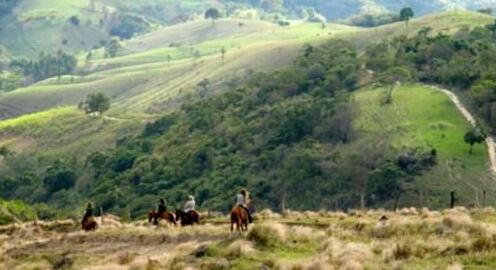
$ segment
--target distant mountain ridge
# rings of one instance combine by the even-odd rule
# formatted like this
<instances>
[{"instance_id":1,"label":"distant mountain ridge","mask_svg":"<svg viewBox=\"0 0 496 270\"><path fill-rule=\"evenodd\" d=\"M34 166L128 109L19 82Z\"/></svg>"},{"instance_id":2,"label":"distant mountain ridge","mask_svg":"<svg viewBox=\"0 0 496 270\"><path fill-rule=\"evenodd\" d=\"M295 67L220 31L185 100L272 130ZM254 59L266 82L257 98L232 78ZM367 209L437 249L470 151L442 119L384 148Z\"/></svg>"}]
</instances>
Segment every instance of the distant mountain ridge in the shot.
<instances>
[{"instance_id":1,"label":"distant mountain ridge","mask_svg":"<svg viewBox=\"0 0 496 270\"><path fill-rule=\"evenodd\" d=\"M295 9L303 7L312 7L324 15L329 19L342 19L362 13L366 14L373 13L385 13L390 12L395 13L404 7L411 7L417 15L423 15L442 11L458 9L465 10L475 10L489 8L496 8L496 0L460 0L456 1L450 0L435 0L429 1L407 0L332 0L328 1L314 0L288 0L284 1L287 8Z\"/></svg>"}]
</instances>

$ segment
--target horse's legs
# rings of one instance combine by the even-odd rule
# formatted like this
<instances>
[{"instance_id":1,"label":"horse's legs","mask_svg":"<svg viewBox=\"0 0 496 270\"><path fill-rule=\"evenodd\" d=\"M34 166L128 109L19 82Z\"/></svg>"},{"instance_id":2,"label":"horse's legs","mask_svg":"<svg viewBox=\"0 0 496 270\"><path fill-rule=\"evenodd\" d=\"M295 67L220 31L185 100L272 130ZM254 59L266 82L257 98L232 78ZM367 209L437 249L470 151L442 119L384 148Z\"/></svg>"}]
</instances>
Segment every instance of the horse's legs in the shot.
<instances>
[{"instance_id":1,"label":"horse's legs","mask_svg":"<svg viewBox=\"0 0 496 270\"><path fill-rule=\"evenodd\" d=\"M234 223L231 219L231 233L233 233L234 229Z\"/></svg>"}]
</instances>

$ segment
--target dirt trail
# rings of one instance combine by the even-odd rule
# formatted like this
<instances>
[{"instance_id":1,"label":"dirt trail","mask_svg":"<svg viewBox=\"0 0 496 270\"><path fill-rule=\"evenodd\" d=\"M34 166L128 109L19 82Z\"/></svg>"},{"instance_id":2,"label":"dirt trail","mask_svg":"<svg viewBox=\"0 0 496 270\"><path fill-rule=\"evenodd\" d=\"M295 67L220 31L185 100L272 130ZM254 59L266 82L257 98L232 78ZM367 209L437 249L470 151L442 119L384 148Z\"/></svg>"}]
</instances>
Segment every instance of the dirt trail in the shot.
<instances>
[{"instance_id":1,"label":"dirt trail","mask_svg":"<svg viewBox=\"0 0 496 270\"><path fill-rule=\"evenodd\" d=\"M473 116L468 110L462 103L456 94L449 90L445 89L435 86L430 87L435 90L443 93L449 97L463 116L471 125L475 127L477 123L476 119ZM493 173L496 174L496 151L495 153L496 146L495 141L493 137L489 135L486 140L486 145L487 145L490 162L491 164L490 168Z\"/></svg>"}]
</instances>

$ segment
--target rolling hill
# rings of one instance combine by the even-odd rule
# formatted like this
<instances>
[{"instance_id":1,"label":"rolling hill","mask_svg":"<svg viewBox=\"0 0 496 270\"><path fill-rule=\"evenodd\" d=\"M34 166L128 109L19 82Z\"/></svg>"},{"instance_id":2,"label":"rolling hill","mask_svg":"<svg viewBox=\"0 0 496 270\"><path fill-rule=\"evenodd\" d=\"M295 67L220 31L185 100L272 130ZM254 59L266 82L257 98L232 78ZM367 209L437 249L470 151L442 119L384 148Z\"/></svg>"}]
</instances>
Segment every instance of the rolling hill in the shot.
<instances>
[{"instance_id":1,"label":"rolling hill","mask_svg":"<svg viewBox=\"0 0 496 270\"><path fill-rule=\"evenodd\" d=\"M290 26L282 27L256 20L224 19L214 22L197 20L158 29L154 32L122 42L123 48L115 58L105 59L96 50L93 58L77 67L79 74L52 78L0 96L2 119L13 118L0 122L0 145L17 154L1 162L4 175L15 177L15 171L28 169L40 175L58 159L73 160L81 177L76 185L79 191L86 192L93 184L90 169L81 166L87 162L86 157L95 151L112 152L121 139L140 135L144 126L162 115L177 111L184 103L188 104L198 98L198 83L204 79L209 79L209 96L226 93L244 85L257 71L272 72L293 63L302 52L303 45L308 43L316 47L328 40L347 40L360 50L383 39L406 34L413 35L425 27L431 27L433 35L440 32L449 34L463 28L484 25L493 21L493 17L471 12L450 12L414 19L407 25L400 23L367 29L332 24L322 25L292 21ZM405 205L418 203L418 193L425 197L424 204L436 207L446 206L447 202L443 197L455 186L460 204L477 205L475 195L482 191L493 192L494 186L487 168L487 154L482 146L469 156L461 135L469 127L446 97L433 93L421 86L404 87L396 93L394 107L382 108L376 100L380 92L364 89L357 92L355 96L360 114L357 123L370 122L374 125L358 124L359 141L348 145L338 146L338 150L344 153L361 149L364 145L381 137L379 130L386 129L391 135L395 151L418 147L434 147L439 153L438 165L414 178L406 185L408 192L400 201ZM88 94L102 92L112 98L111 109L103 119L90 119L74 107ZM180 201L180 195L173 194L179 189L197 190L204 181L193 181L176 186L167 194ZM331 204L342 199L338 195L328 198L326 202ZM79 193L73 202L82 202L85 198ZM390 207L392 201L386 200L379 205ZM189 147L204 143L193 139ZM220 52L222 46L227 50L223 60ZM167 156L167 152L156 152L157 157ZM138 208L146 207L143 201L136 202ZM214 202L216 207L223 207L217 198ZM231 124L225 123L218 127L222 130ZM196 33L194 38L187 36L188 31ZM58 206L64 201L55 199ZM165 147L158 141L156 147ZM71 196L73 192L59 195ZM408 96L409 90L416 96ZM429 111L423 112L424 104ZM355 203L349 200L345 205Z\"/></svg>"}]
</instances>

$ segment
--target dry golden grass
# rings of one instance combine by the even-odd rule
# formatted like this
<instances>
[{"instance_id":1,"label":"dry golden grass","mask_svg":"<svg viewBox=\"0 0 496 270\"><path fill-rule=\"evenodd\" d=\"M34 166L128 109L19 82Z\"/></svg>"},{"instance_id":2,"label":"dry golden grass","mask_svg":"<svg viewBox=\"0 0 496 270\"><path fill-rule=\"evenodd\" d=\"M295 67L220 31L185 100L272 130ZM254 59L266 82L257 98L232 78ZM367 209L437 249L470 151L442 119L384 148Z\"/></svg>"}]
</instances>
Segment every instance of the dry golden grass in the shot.
<instances>
[{"instance_id":1,"label":"dry golden grass","mask_svg":"<svg viewBox=\"0 0 496 270\"><path fill-rule=\"evenodd\" d=\"M490 269L496 262L496 214L493 208L475 209L457 208L438 212L425 209L404 208L395 213L383 210L353 211L349 213L320 211L302 213L288 210L283 216L267 210L259 213L256 222L247 233L230 233L227 216L215 216L215 223L192 227L154 227L143 222L123 223L116 217L104 217L111 224L102 226L95 232L88 233L79 231L79 226L73 221L42 222L11 225L0 227L0 269L49 269L57 265L70 265L71 269L258 269L304 270L354 269L431 269L435 266L439 269ZM224 218L227 223L218 223Z\"/></svg>"}]
</instances>

